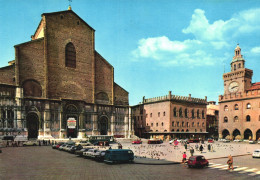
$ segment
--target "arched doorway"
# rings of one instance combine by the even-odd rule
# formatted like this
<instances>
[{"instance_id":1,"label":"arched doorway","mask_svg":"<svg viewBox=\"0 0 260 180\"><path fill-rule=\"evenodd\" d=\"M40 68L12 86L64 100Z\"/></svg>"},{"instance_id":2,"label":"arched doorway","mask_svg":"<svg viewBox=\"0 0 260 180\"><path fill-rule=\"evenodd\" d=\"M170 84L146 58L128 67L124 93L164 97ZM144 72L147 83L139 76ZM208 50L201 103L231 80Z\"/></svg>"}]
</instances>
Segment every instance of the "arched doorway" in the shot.
<instances>
[{"instance_id":1,"label":"arched doorway","mask_svg":"<svg viewBox=\"0 0 260 180\"><path fill-rule=\"evenodd\" d=\"M237 136L241 136L240 131L237 129L236 128L233 132L233 137L235 140Z\"/></svg>"},{"instance_id":2,"label":"arched doorway","mask_svg":"<svg viewBox=\"0 0 260 180\"><path fill-rule=\"evenodd\" d=\"M229 131L226 129L222 131L222 136L225 140L226 136L230 135Z\"/></svg>"},{"instance_id":3,"label":"arched doorway","mask_svg":"<svg viewBox=\"0 0 260 180\"><path fill-rule=\"evenodd\" d=\"M106 116L102 116L99 121L99 127L100 135L107 135L108 129L108 118Z\"/></svg>"},{"instance_id":4,"label":"arched doorway","mask_svg":"<svg viewBox=\"0 0 260 180\"><path fill-rule=\"evenodd\" d=\"M244 139L252 139L253 135L252 137L252 131L250 129L246 129L244 132Z\"/></svg>"},{"instance_id":5,"label":"arched doorway","mask_svg":"<svg viewBox=\"0 0 260 180\"><path fill-rule=\"evenodd\" d=\"M78 134L79 125L78 118L78 109L76 105L72 104L68 104L65 109L65 124L67 131L67 138L77 138Z\"/></svg>"},{"instance_id":6,"label":"arched doorway","mask_svg":"<svg viewBox=\"0 0 260 180\"><path fill-rule=\"evenodd\" d=\"M38 115L34 113L29 113L31 114L28 114L26 119L27 121L28 137L28 139L37 139L38 137L39 124L39 120Z\"/></svg>"},{"instance_id":7,"label":"arched doorway","mask_svg":"<svg viewBox=\"0 0 260 180\"><path fill-rule=\"evenodd\" d=\"M260 140L260 128L256 133L256 140Z\"/></svg>"}]
</instances>

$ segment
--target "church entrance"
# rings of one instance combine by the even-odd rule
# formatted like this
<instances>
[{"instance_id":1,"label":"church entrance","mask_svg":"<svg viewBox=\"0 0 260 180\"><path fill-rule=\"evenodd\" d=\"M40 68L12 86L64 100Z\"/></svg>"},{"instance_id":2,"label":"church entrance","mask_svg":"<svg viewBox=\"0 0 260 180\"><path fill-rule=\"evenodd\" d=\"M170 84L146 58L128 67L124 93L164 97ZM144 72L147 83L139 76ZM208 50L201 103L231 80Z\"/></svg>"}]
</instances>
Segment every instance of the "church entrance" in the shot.
<instances>
[{"instance_id":1,"label":"church entrance","mask_svg":"<svg viewBox=\"0 0 260 180\"><path fill-rule=\"evenodd\" d=\"M27 121L28 137L28 139L37 139L38 137L39 124L39 120L38 115L34 113L29 113L31 114L28 114L26 119Z\"/></svg>"},{"instance_id":2,"label":"church entrance","mask_svg":"<svg viewBox=\"0 0 260 180\"><path fill-rule=\"evenodd\" d=\"M100 118L99 125L100 135L107 135L108 129L108 121L107 117L103 116Z\"/></svg>"},{"instance_id":3,"label":"church entrance","mask_svg":"<svg viewBox=\"0 0 260 180\"><path fill-rule=\"evenodd\" d=\"M78 131L76 130L78 129L77 116L68 115L67 118L67 138L77 138Z\"/></svg>"}]
</instances>

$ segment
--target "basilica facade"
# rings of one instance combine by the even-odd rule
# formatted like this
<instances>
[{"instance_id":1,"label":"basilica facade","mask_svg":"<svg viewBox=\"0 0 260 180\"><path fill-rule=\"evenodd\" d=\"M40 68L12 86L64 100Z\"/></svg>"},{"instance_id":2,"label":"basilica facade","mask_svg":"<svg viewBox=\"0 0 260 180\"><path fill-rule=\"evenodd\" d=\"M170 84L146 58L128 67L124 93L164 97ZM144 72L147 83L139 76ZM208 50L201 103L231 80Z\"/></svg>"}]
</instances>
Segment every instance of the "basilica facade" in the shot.
<instances>
[{"instance_id":1,"label":"basilica facade","mask_svg":"<svg viewBox=\"0 0 260 180\"><path fill-rule=\"evenodd\" d=\"M253 70L245 68L245 60L241 53L241 49L238 45L235 49L235 53L233 58L231 62L231 72L225 73L223 74L224 86L224 95L219 95L219 138L241 139L245 139L260 140L260 82L252 83Z\"/></svg>"},{"instance_id":2,"label":"basilica facade","mask_svg":"<svg viewBox=\"0 0 260 180\"><path fill-rule=\"evenodd\" d=\"M83 138L88 135L113 135L121 137L130 137L133 133L133 126L129 113L129 107L128 92L114 82L114 69L112 65L95 50L95 30L90 26L73 11L69 10L43 14L40 22L31 40L14 46L15 50L15 60L9 62L8 66L0 68L0 135L23 135L29 138Z\"/></svg>"}]
</instances>

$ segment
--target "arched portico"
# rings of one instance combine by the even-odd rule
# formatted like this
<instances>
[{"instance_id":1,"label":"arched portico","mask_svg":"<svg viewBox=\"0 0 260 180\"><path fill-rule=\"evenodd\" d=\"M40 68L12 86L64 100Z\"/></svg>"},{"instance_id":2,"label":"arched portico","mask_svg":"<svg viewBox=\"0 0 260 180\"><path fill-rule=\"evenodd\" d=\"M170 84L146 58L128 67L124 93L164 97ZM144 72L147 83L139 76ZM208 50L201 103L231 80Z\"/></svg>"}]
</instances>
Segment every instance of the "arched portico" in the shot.
<instances>
[{"instance_id":1,"label":"arched portico","mask_svg":"<svg viewBox=\"0 0 260 180\"><path fill-rule=\"evenodd\" d=\"M239 130L237 129L234 130L232 136L233 134L233 139L237 139L239 135L241 138L241 134Z\"/></svg>"},{"instance_id":2,"label":"arched portico","mask_svg":"<svg viewBox=\"0 0 260 180\"><path fill-rule=\"evenodd\" d=\"M258 129L258 131L256 133L256 140L260 140L260 129Z\"/></svg>"},{"instance_id":3,"label":"arched portico","mask_svg":"<svg viewBox=\"0 0 260 180\"><path fill-rule=\"evenodd\" d=\"M250 129L246 129L244 132L244 139L252 139L253 137L252 131Z\"/></svg>"},{"instance_id":4,"label":"arched portico","mask_svg":"<svg viewBox=\"0 0 260 180\"><path fill-rule=\"evenodd\" d=\"M226 136L230 135L229 131L226 129L225 128L222 132L222 138L226 138Z\"/></svg>"}]
</instances>

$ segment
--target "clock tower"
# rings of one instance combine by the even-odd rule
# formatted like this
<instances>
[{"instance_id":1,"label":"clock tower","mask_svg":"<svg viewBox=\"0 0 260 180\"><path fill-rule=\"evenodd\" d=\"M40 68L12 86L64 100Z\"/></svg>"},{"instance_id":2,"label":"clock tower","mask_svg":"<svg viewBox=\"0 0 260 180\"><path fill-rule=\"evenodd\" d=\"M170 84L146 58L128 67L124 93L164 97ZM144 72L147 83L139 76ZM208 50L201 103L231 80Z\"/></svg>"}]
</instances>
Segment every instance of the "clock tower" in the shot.
<instances>
[{"instance_id":1,"label":"clock tower","mask_svg":"<svg viewBox=\"0 0 260 180\"><path fill-rule=\"evenodd\" d=\"M231 72L225 73L223 74L224 86L224 95L236 93L242 93L244 92L251 87L251 81L253 73L253 71L249 69L245 68L245 60L241 54L241 49L238 44L234 51L234 56L231 63Z\"/></svg>"}]
</instances>

